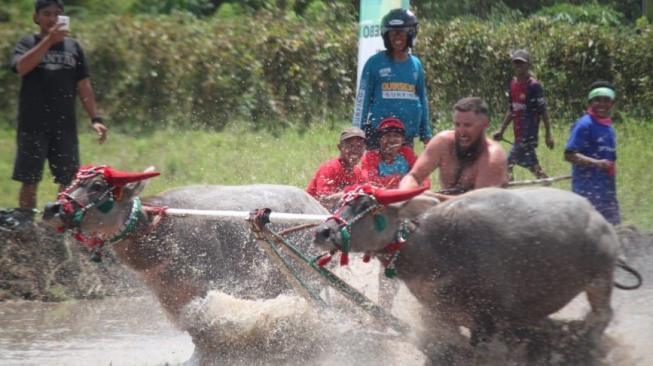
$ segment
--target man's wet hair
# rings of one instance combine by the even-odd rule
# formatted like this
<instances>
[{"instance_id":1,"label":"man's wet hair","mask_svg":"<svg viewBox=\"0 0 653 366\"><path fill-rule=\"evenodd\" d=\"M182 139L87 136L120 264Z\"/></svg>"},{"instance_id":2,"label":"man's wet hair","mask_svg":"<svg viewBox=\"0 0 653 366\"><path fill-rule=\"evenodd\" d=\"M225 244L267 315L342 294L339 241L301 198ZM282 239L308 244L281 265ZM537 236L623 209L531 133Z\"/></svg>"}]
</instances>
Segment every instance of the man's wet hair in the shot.
<instances>
[{"instance_id":1,"label":"man's wet hair","mask_svg":"<svg viewBox=\"0 0 653 366\"><path fill-rule=\"evenodd\" d=\"M615 89L614 85L610 82L605 80L599 80L595 81L590 85L588 89L591 91L597 88L604 87L608 88L612 90L616 90Z\"/></svg>"},{"instance_id":2,"label":"man's wet hair","mask_svg":"<svg viewBox=\"0 0 653 366\"><path fill-rule=\"evenodd\" d=\"M476 97L467 97L459 100L453 107L453 111L463 112L467 112L472 111L476 114L481 114L489 117L489 108L486 102L481 99L482 98Z\"/></svg>"}]
</instances>

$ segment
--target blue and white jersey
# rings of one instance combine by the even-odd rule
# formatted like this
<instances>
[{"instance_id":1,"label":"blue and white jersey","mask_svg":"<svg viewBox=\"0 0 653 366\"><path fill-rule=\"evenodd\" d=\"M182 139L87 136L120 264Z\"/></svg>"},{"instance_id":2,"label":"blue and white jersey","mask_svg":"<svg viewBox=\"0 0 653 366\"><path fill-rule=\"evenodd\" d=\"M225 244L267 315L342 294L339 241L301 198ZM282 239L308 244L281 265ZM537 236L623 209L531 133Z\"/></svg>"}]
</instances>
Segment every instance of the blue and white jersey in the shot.
<instances>
[{"instance_id":1,"label":"blue and white jersey","mask_svg":"<svg viewBox=\"0 0 653 366\"><path fill-rule=\"evenodd\" d=\"M573 165L572 172L572 191L587 198L606 219L613 224L620 224L620 216L616 185L616 177L605 170L591 166ZM616 147L616 138L614 128L597 123L590 115L586 114L575 122L571 129L570 136L565 147L565 152L577 152L593 159L606 159L613 162L617 160Z\"/></svg>"},{"instance_id":2,"label":"blue and white jersey","mask_svg":"<svg viewBox=\"0 0 653 366\"><path fill-rule=\"evenodd\" d=\"M383 51L371 57L364 66L356 101L353 120L353 126L360 128L367 132L376 130L380 122L384 118L392 116L399 118L404 124L406 131L406 138L411 141L418 136L422 139L430 139L432 135L429 119L428 103L426 93L424 72L421 63L417 57L409 55L408 60L397 62Z\"/></svg>"}]
</instances>

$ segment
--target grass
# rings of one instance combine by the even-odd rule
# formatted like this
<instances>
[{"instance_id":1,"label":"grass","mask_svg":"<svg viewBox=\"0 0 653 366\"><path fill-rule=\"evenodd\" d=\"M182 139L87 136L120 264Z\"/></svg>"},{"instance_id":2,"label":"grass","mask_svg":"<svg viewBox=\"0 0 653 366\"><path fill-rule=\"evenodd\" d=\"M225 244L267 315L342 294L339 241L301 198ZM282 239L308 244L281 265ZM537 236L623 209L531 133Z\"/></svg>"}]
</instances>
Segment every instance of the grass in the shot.
<instances>
[{"instance_id":1,"label":"grass","mask_svg":"<svg viewBox=\"0 0 653 366\"><path fill-rule=\"evenodd\" d=\"M275 183L305 187L317 167L321 162L338 154L336 143L339 130L317 125L305 131L288 129L274 136L266 132L251 132L234 125L221 132L209 132L201 129L189 130L178 130L166 129L136 135L123 132L111 131L106 145L97 145L91 132L85 129L80 135L81 163L108 164L120 169L139 171L151 165L155 166L162 176L152 179L145 194L152 194L174 187L192 184L214 184L235 185L259 183ZM653 125L635 122L616 125L618 138L618 196L620 200L624 222L648 230L653 229L653 194L650 189L653 178L653 151L650 147L650 142L653 137ZM15 207L20 183L10 180L15 149L15 130L6 127L0 131L0 188L0 207ZM556 147L549 151L543 144L537 149L541 164L550 176L570 175L570 165L563 160L563 149L568 133L568 126L553 128ZM47 170L39 190L39 207L56 196L56 188ZM515 168L515 179L520 180L533 178L529 172L520 168ZM563 181L553 185L559 188L570 189L570 181ZM511 147L505 143L506 151ZM422 146L416 149L421 152ZM437 188L437 177L434 182Z\"/></svg>"}]
</instances>

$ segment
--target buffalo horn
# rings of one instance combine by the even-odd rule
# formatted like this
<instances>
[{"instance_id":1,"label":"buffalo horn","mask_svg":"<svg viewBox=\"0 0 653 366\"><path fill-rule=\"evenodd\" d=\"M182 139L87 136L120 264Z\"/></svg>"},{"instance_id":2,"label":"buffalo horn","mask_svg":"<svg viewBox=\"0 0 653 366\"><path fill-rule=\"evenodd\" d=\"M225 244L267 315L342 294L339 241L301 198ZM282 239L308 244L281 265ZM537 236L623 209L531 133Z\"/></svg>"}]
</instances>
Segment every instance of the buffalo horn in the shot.
<instances>
[{"instance_id":1,"label":"buffalo horn","mask_svg":"<svg viewBox=\"0 0 653 366\"><path fill-rule=\"evenodd\" d=\"M127 172L119 171L107 166L103 168L103 174L106 180L110 185L117 186L123 186L129 183L136 182L157 176L161 173L152 171L148 172Z\"/></svg>"},{"instance_id":2,"label":"buffalo horn","mask_svg":"<svg viewBox=\"0 0 653 366\"><path fill-rule=\"evenodd\" d=\"M378 202L385 205L410 199L422 193L429 188L425 186L411 189L377 189L374 195Z\"/></svg>"}]
</instances>

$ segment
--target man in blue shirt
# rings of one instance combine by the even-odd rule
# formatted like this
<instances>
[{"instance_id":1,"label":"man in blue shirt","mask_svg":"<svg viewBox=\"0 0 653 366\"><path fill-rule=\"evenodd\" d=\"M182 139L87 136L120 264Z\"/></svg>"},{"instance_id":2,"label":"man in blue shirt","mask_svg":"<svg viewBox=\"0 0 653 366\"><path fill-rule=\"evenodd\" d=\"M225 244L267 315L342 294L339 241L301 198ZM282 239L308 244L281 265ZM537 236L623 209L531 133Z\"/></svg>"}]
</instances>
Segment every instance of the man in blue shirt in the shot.
<instances>
[{"instance_id":1,"label":"man in blue shirt","mask_svg":"<svg viewBox=\"0 0 653 366\"><path fill-rule=\"evenodd\" d=\"M572 191L587 198L593 205L613 226L621 223L619 205L616 193L616 172L615 168L616 154L616 140L615 131L612 126L611 113L615 96L614 88L609 82L599 81L591 85L588 97L589 107L586 114L576 121L572 127L570 136L565 148L565 159L572 164Z\"/></svg>"},{"instance_id":2,"label":"man in blue shirt","mask_svg":"<svg viewBox=\"0 0 653 366\"><path fill-rule=\"evenodd\" d=\"M404 123L406 134L404 143L412 147L414 138L419 136L425 145L432 136L429 118L428 103L426 93L424 71L419 59L409 53L417 32L417 20L412 12L402 9L393 9L382 19L382 32L386 50L378 53L370 58L366 63L363 69L356 101L353 120L353 126L361 128L365 131L368 149L378 149L378 140L379 136L375 133L382 119L386 117L396 117Z\"/></svg>"}]
</instances>

